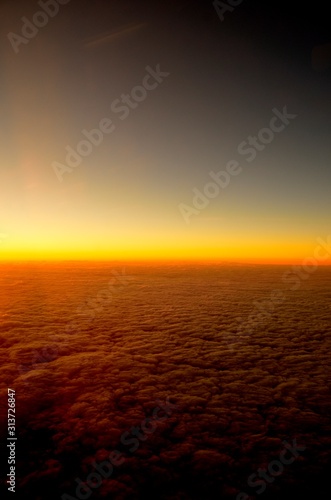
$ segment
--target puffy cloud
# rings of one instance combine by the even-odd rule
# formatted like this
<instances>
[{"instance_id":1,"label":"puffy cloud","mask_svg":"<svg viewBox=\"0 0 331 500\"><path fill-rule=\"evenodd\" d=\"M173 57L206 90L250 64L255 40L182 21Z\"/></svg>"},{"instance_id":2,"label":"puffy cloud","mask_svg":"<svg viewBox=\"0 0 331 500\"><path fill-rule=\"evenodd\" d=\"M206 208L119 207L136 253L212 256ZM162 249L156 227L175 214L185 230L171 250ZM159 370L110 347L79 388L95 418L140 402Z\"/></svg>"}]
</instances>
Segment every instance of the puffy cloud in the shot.
<instances>
[{"instance_id":1,"label":"puffy cloud","mask_svg":"<svg viewBox=\"0 0 331 500\"><path fill-rule=\"evenodd\" d=\"M253 310L254 301L261 300L277 287L282 274L264 268L256 274L256 269L212 267L127 268L135 280L129 281L113 295L113 300L91 319L75 313L79 305L94 299L111 277L111 266L42 268L36 265L34 272L23 267L7 269L1 298L3 321L0 327L0 342L2 401L6 398L7 387L15 388L17 396L19 450L17 467L22 498L58 499L65 493L75 496L75 477L85 479L93 470L92 461L103 462L115 448L124 454L125 462L114 469L114 474L93 491L93 498L129 499L154 497L162 499L221 498L234 500L240 491L247 491L252 499L257 498L256 491L247 485L247 477L279 455L283 447L282 440L295 438L307 447L307 452L268 487L263 498L291 498L294 483L296 493L323 491L326 481L323 470L330 461L330 401L329 396L330 320L325 311L328 298L324 292L331 272L327 269L319 270L271 314L271 319L248 335L237 331L238 317L246 318ZM167 397L179 406L149 434L144 433L137 450L131 453L121 440L122 434L140 426ZM76 322L79 328L68 335L66 328L69 322Z\"/></svg>"}]
</instances>

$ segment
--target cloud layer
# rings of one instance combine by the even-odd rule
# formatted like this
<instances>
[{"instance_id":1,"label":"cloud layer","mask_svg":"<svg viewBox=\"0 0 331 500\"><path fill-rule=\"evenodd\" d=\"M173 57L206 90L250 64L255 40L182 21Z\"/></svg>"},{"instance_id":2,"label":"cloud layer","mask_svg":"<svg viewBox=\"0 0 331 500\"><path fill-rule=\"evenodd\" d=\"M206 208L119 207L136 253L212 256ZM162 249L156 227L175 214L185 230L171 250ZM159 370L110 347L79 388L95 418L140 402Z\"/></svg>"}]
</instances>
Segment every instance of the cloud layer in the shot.
<instances>
[{"instance_id":1,"label":"cloud layer","mask_svg":"<svg viewBox=\"0 0 331 500\"><path fill-rule=\"evenodd\" d=\"M249 476L279 457L285 439L290 442L295 439L307 449L270 484L261 498L290 498L307 490L317 498L327 483L326 472L330 463L330 270L321 268L297 291L291 292L265 325L248 335L238 336L238 325L254 311L254 301L266 299L272 289L282 288L281 279L284 268L196 266L126 267L126 273L134 278L113 293L112 301L91 319L80 305L96 298L98 292L106 287L116 266L104 265L79 265L36 266L2 266L0 324L1 381L5 402L7 387L16 389L18 438L18 498L55 499L66 493L75 497L75 478L85 479L93 470L92 462L106 460L112 450L119 450L126 460L93 493L91 498L234 499L243 490L253 499L260 497L246 482ZM154 432L141 441L137 450L131 453L121 442L121 435L151 416L159 401L166 401L167 397L179 407L166 420L159 422ZM74 321L79 323L79 329L68 335L67 324ZM49 359L36 353L53 352Z\"/></svg>"}]
</instances>

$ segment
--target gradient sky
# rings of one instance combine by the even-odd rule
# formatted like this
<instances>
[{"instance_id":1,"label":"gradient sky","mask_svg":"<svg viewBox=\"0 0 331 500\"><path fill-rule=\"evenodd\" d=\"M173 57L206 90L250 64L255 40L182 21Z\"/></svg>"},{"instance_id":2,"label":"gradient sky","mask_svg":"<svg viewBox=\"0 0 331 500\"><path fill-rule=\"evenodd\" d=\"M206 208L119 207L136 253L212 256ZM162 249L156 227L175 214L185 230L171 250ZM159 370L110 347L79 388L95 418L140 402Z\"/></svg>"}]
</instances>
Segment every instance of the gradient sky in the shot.
<instances>
[{"instance_id":1,"label":"gradient sky","mask_svg":"<svg viewBox=\"0 0 331 500\"><path fill-rule=\"evenodd\" d=\"M23 15L30 19L41 8L36 1L1 1L1 74L0 227L0 259L192 259L251 262L299 262L313 254L317 239L331 235L330 214L331 172L330 165L330 124L331 108L329 52L320 48L329 43L329 16L322 3L313 11L304 7L293 14L276 1L260 6L261 2L245 0L221 22L212 2L176 0L157 3L142 1L73 0L61 6L58 14L15 54L7 36L8 32L21 33ZM65 174L61 183L51 167L54 161L64 163L67 145L75 147L83 138L81 130L94 128L105 117L112 119L116 129L71 173ZM233 158L241 164L242 171L208 206L186 224L178 208L179 203L192 205L193 188L202 189L210 180L208 172L222 170ZM270 123L273 107L282 110L284 106L298 117L249 163L236 151L240 143ZM122 121L111 109L112 102L142 83L147 66L154 68L158 65L170 75Z\"/></svg>"}]
</instances>

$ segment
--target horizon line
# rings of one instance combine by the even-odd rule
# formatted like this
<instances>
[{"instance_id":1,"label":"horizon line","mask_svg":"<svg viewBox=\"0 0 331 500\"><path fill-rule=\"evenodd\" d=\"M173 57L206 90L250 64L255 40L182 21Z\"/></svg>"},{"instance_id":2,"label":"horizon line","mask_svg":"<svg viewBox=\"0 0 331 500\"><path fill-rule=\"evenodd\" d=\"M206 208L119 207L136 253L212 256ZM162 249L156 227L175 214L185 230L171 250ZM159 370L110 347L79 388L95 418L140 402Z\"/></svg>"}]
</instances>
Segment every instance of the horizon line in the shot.
<instances>
[{"instance_id":1,"label":"horizon line","mask_svg":"<svg viewBox=\"0 0 331 500\"><path fill-rule=\"evenodd\" d=\"M100 264L104 263L123 264L131 265L133 264L140 265L144 264L167 265L184 265L212 265L235 266L275 266L304 265L307 267L313 267L303 264L302 260L278 261L263 261L259 260L241 261L234 261L215 259L103 259L96 259L63 258L34 258L26 259L20 258L18 259L0 259L0 264L48 264L72 263L89 264ZM317 263L317 267L331 267L331 262L327 263Z\"/></svg>"}]
</instances>

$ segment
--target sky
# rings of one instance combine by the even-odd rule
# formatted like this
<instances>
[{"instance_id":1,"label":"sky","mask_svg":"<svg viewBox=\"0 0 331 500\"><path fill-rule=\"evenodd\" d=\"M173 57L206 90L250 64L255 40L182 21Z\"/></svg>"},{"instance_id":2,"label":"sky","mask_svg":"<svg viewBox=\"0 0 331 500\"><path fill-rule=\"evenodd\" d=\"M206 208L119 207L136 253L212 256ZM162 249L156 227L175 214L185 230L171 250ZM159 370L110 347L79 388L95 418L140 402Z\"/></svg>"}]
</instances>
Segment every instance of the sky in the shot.
<instances>
[{"instance_id":1,"label":"sky","mask_svg":"<svg viewBox=\"0 0 331 500\"><path fill-rule=\"evenodd\" d=\"M329 130L331 113L330 80L331 56L328 15L323 5L312 11L302 7L289 11L287 5L273 1L267 4L245 0L221 14L221 8L208 1L171 0L163 3L144 1L72 0L44 8L59 10L52 16L35 14L43 11L40 1L0 1L1 68L0 165L0 260L72 259L77 260L187 260L273 263L300 262L314 255L319 239L327 240L330 234L330 199L331 183ZM198 190L202 195L211 179L210 172L225 171L235 161L236 175L226 175L227 182L210 189L216 196L193 200ZM265 138L265 145L259 139L250 155L247 150L250 137ZM25 19L46 25L38 28L27 27ZM73 163L72 151L77 151L83 140L82 153ZM278 118L285 111L292 118ZM278 130L270 133L271 122ZM89 132L104 126L103 132ZM87 135L96 143L86 143Z\"/></svg>"}]
</instances>

